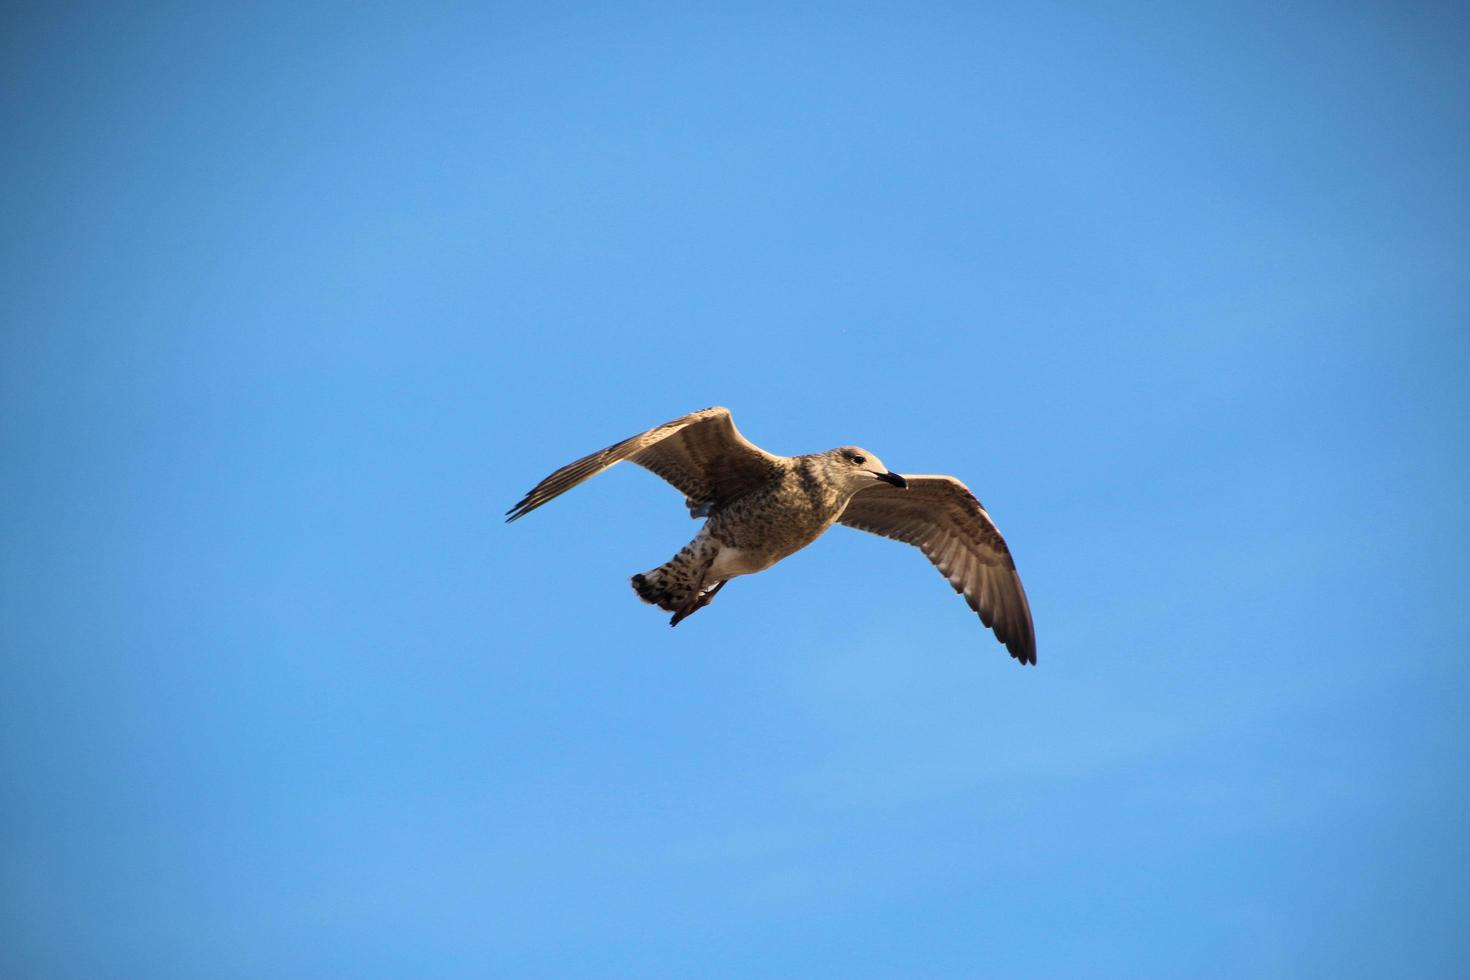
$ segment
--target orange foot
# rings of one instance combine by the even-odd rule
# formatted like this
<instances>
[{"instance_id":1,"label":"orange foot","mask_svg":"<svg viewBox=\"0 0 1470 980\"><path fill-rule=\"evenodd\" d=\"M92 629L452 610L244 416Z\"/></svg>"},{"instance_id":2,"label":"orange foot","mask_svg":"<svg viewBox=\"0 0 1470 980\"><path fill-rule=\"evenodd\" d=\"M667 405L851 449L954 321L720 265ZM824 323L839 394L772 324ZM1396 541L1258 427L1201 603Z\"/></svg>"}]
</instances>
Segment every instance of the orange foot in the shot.
<instances>
[{"instance_id":1,"label":"orange foot","mask_svg":"<svg viewBox=\"0 0 1470 980\"><path fill-rule=\"evenodd\" d=\"M676 626L684 619L708 605L728 580L723 580L707 591L698 592L676 612L670 621L670 627Z\"/></svg>"}]
</instances>

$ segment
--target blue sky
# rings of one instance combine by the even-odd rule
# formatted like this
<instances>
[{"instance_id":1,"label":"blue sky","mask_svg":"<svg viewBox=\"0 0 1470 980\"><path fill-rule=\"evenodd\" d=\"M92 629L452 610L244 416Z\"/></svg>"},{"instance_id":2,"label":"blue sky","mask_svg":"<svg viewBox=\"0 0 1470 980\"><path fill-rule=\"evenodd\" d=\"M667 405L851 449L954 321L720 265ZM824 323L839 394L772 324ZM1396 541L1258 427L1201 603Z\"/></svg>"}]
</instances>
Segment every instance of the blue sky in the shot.
<instances>
[{"instance_id":1,"label":"blue sky","mask_svg":"<svg viewBox=\"0 0 1470 980\"><path fill-rule=\"evenodd\" d=\"M1436 977L1459 971L1470 899L1467 494L1470 489L1470 19L1454 4L1123 4L84 6L7 11L0 71L3 330L0 358L0 973L22 978L419 976ZM1019 669L915 551L841 529L671 631L625 579L670 557L694 532L674 490L622 466L509 528L500 514L553 467L706 404L726 404L752 440L784 454L859 442L900 472L952 472L975 489L1010 540L1036 613L1040 666Z\"/></svg>"}]
</instances>

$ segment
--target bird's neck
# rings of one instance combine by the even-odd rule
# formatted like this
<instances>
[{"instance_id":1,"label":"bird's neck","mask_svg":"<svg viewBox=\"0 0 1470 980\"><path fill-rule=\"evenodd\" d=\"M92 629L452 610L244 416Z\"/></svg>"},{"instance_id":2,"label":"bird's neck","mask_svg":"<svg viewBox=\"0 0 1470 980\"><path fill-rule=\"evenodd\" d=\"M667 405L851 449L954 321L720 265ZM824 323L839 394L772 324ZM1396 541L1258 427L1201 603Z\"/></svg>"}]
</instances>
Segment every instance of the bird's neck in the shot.
<instances>
[{"instance_id":1,"label":"bird's neck","mask_svg":"<svg viewBox=\"0 0 1470 980\"><path fill-rule=\"evenodd\" d=\"M794 471L796 484L802 494L809 500L814 511L838 513L845 507L854 492L842 478L845 474L835 473L827 460L819 455L796 457Z\"/></svg>"}]
</instances>

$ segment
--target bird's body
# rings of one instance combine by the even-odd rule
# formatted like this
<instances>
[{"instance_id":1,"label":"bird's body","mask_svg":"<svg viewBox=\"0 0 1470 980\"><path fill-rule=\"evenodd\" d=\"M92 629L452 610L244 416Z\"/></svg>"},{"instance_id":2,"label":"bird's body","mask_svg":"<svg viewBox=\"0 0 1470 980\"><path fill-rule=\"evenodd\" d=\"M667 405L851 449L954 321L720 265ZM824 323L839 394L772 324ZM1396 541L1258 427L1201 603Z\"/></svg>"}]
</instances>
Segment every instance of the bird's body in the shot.
<instances>
[{"instance_id":1,"label":"bird's body","mask_svg":"<svg viewBox=\"0 0 1470 980\"><path fill-rule=\"evenodd\" d=\"M677 419L574 462L547 477L509 512L508 520L514 520L619 461L628 460L648 468L685 493L691 516L708 518L696 537L665 565L632 577L631 584L642 599L674 613L672 625L704 607L730 578L763 571L816 540L836 522L918 545L1021 663L1035 663L1035 642L1029 607L1005 542L973 495L955 478L942 476L902 476L889 472L873 454L852 446L802 456L784 457L767 453L740 437L725 408L710 408Z\"/></svg>"},{"instance_id":2,"label":"bird's body","mask_svg":"<svg viewBox=\"0 0 1470 980\"><path fill-rule=\"evenodd\" d=\"M824 461L818 457L806 456L782 459L771 478L717 508L710 508L707 522L691 543L666 565L633 578L634 588L645 600L677 613L686 606L692 592L702 591L710 585L766 569L809 544L834 524L850 498L838 482L822 477Z\"/></svg>"},{"instance_id":3,"label":"bird's body","mask_svg":"<svg viewBox=\"0 0 1470 980\"><path fill-rule=\"evenodd\" d=\"M812 456L791 457L775 479L739 497L712 514L706 527L709 534L723 546L721 560L728 562L732 568L750 566L739 575L762 570L811 543L835 523L851 496L838 482L822 477L824 460Z\"/></svg>"}]
</instances>

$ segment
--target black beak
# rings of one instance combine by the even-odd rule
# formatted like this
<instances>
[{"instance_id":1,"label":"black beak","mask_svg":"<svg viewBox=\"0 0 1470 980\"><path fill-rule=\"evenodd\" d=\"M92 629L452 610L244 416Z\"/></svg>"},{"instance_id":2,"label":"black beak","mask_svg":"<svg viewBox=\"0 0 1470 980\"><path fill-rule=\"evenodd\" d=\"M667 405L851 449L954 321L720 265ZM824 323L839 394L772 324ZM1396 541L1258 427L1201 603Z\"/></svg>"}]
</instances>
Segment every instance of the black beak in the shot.
<instances>
[{"instance_id":1,"label":"black beak","mask_svg":"<svg viewBox=\"0 0 1470 980\"><path fill-rule=\"evenodd\" d=\"M878 479L901 489L908 489L908 484L904 477L896 473L891 472L887 472L882 474L875 474Z\"/></svg>"}]
</instances>

